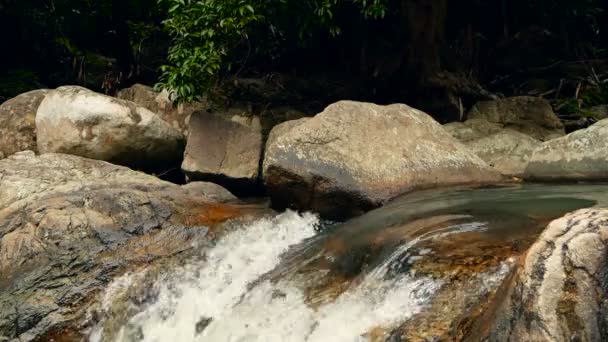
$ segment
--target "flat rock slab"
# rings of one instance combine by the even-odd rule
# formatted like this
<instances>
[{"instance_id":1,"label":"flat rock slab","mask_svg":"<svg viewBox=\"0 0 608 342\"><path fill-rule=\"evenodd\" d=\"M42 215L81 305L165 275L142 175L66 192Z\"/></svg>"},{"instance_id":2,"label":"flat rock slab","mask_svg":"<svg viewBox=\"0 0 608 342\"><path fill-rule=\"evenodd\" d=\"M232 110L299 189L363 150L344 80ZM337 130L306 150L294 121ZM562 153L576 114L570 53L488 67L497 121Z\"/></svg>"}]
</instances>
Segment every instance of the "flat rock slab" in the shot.
<instances>
[{"instance_id":1,"label":"flat rock slab","mask_svg":"<svg viewBox=\"0 0 608 342\"><path fill-rule=\"evenodd\" d=\"M260 162L263 146L261 128L249 126L226 117L205 112L196 112L191 116L190 125L190 132L182 165L182 169L188 176L192 180L210 181L221 185L237 195L245 195L256 192L259 188L259 178Z\"/></svg>"}]
</instances>

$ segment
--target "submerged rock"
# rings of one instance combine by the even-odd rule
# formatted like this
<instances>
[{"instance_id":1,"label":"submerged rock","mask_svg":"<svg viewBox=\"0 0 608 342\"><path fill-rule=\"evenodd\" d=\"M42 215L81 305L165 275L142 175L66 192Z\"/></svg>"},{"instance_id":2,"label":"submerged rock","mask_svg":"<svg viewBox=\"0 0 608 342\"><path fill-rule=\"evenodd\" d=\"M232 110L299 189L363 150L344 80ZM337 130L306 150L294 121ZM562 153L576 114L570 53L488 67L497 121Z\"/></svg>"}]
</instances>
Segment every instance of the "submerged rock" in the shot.
<instances>
[{"instance_id":1,"label":"submerged rock","mask_svg":"<svg viewBox=\"0 0 608 342\"><path fill-rule=\"evenodd\" d=\"M385 106L349 101L341 101L327 107L325 111L312 118L301 121L292 127L282 126L287 131L278 137L271 135L264 161L264 179L274 207L278 209L291 208L315 211L328 218L346 218L373 208L398 195L416 189L467 183L476 184L499 182L500 176L449 134L427 114L403 104Z\"/></svg>"},{"instance_id":2,"label":"submerged rock","mask_svg":"<svg viewBox=\"0 0 608 342\"><path fill-rule=\"evenodd\" d=\"M543 143L527 135L509 129L505 129L500 132L465 144L468 147L489 165L504 175L520 177L522 176L535 149Z\"/></svg>"},{"instance_id":3,"label":"submerged rock","mask_svg":"<svg viewBox=\"0 0 608 342\"><path fill-rule=\"evenodd\" d=\"M509 128L529 135L539 140L544 141L550 140L565 135L564 126L553 111L549 102L541 98L525 96L517 96L498 100L477 102L467 115L467 119L484 119L491 123L499 124L504 128Z\"/></svg>"},{"instance_id":4,"label":"submerged rock","mask_svg":"<svg viewBox=\"0 0 608 342\"><path fill-rule=\"evenodd\" d=\"M41 90L36 90L24 93L6 101L0 105L0 159L20 151L31 150L36 150L36 127L35 123L36 113L40 104L48 92L48 90L43 89Z\"/></svg>"},{"instance_id":5,"label":"submerged rock","mask_svg":"<svg viewBox=\"0 0 608 342\"><path fill-rule=\"evenodd\" d=\"M101 161L60 154L46 154L38 157L32 152L23 152L0 161L0 275L0 340L49 340L49 336L65 329L73 332L78 330L90 304L97 299L97 294L115 277L127 271L178 255L206 241L218 231L218 223L245 215L245 211L236 207L210 203L208 199L192 195L178 186L132 170Z\"/></svg>"},{"instance_id":6,"label":"submerged rock","mask_svg":"<svg viewBox=\"0 0 608 342\"><path fill-rule=\"evenodd\" d=\"M525 173L525 178L529 180L548 181L602 181L608 179L608 119L600 121L586 129L574 132L564 137L547 142L538 147L534 152Z\"/></svg>"},{"instance_id":7,"label":"submerged rock","mask_svg":"<svg viewBox=\"0 0 608 342\"><path fill-rule=\"evenodd\" d=\"M585 209L574 212L552 222L538 240L530 249L504 302L498 310L488 340L493 341L602 341L608 338L608 265L608 209Z\"/></svg>"},{"instance_id":8,"label":"submerged rock","mask_svg":"<svg viewBox=\"0 0 608 342\"><path fill-rule=\"evenodd\" d=\"M236 200L238 199L234 195L224 188L214 183L204 182L194 182L182 185L182 189L192 196L197 196L205 198L213 202L227 202Z\"/></svg>"},{"instance_id":9,"label":"submerged rock","mask_svg":"<svg viewBox=\"0 0 608 342\"><path fill-rule=\"evenodd\" d=\"M141 106L146 108L155 113L163 120L167 122L173 127L181 131L184 136L188 136L188 131L190 116L194 111L203 110L204 104L197 102L185 104L174 105L169 96L169 93L165 90L158 92L151 87L140 84L136 84L130 87L120 90L116 96L121 99L133 102Z\"/></svg>"},{"instance_id":10,"label":"submerged rock","mask_svg":"<svg viewBox=\"0 0 608 342\"><path fill-rule=\"evenodd\" d=\"M118 99L96 93L82 87L66 86L49 92L38 108L36 120L38 149L40 153L64 153L102 160L133 167L154 170L166 170L180 161L183 150L183 135L152 112L131 102Z\"/></svg>"},{"instance_id":11,"label":"submerged rock","mask_svg":"<svg viewBox=\"0 0 608 342\"><path fill-rule=\"evenodd\" d=\"M211 181L219 184L238 195L246 195L258 192L260 183L259 179L260 161L262 153L262 136L260 126L256 124L246 125L244 123L221 116L204 112L196 112L191 116L188 140L182 168L191 180Z\"/></svg>"}]
</instances>

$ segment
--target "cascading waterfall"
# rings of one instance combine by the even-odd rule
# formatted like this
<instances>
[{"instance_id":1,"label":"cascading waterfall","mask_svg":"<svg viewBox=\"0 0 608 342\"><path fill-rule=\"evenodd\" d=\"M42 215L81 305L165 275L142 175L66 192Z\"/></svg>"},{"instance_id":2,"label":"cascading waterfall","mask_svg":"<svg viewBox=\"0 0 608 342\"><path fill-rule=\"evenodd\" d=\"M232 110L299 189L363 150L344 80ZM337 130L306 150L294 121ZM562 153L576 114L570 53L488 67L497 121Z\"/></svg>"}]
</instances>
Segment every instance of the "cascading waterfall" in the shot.
<instances>
[{"instance_id":1,"label":"cascading waterfall","mask_svg":"<svg viewBox=\"0 0 608 342\"><path fill-rule=\"evenodd\" d=\"M158 284L156 300L130 319L114 337L104 336L104 331L98 330L91 334L91 341L113 340L120 341L302 341L358 341L369 330L379 326L389 327L406 319L420 310L428 298L442 284L427 278L414 279L405 275L392 279L385 279L377 274L371 275L343 293L334 301L313 309L306 302L304 291L296 284L286 281L273 282L266 280L256 282L261 276L277 267L281 261L280 256L292 246L316 235L317 218L310 214L299 215L291 211L270 219L263 219L226 235L206 254L204 262L188 265L178 272L167 277ZM135 276L131 275L117 279L108 291L124 289ZM109 300L107 292L105 300Z\"/></svg>"},{"instance_id":2,"label":"cascading waterfall","mask_svg":"<svg viewBox=\"0 0 608 342\"><path fill-rule=\"evenodd\" d=\"M449 193L413 203L399 201L321 234L319 220L315 215L286 212L273 218L265 218L229 231L210 247L205 247L203 256L190 258L186 265L161 272L153 286L145 286L144 300L127 301L128 309L113 310L113 306L123 295L143 281L147 271L126 275L115 280L100 298L101 321L88 335L91 342L117 341L121 342L260 341L314 342L323 341L349 342L385 339L395 333L408 333L417 329L417 318L431 322L435 317L424 314L441 312L448 320L455 320L486 299L491 300L492 293L512 274L519 252L510 251L509 246L526 246L546 219L560 215L572 207L591 206L594 201L561 197L543 198L541 205L529 205L521 200L536 196L536 188L523 191L491 190ZM355 259L360 251L370 256L353 274L345 275L340 265ZM441 331L452 331L449 325ZM334 279L340 283L334 288Z\"/></svg>"}]
</instances>

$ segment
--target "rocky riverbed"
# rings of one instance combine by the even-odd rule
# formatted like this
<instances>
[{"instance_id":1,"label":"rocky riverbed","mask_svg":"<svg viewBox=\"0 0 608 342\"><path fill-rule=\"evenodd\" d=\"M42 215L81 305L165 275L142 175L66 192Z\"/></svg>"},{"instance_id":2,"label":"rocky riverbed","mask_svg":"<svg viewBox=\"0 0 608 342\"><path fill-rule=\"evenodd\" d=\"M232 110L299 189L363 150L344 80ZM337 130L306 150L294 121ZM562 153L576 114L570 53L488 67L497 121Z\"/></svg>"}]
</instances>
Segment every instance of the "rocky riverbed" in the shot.
<instances>
[{"instance_id":1,"label":"rocky riverbed","mask_svg":"<svg viewBox=\"0 0 608 342\"><path fill-rule=\"evenodd\" d=\"M608 338L607 305L608 188L600 183L608 181L605 120L568 135L549 104L541 98L519 97L480 102L471 109L463 122L440 125L430 115L404 104L382 105L340 100L316 115L307 115L286 109L272 117L231 108L211 113L202 102L174 108L166 96L142 85L125 90L116 99L77 86L25 93L0 105L0 341L217 341L240 340L303 341L419 341L438 340L481 341L600 341Z\"/></svg>"}]
</instances>

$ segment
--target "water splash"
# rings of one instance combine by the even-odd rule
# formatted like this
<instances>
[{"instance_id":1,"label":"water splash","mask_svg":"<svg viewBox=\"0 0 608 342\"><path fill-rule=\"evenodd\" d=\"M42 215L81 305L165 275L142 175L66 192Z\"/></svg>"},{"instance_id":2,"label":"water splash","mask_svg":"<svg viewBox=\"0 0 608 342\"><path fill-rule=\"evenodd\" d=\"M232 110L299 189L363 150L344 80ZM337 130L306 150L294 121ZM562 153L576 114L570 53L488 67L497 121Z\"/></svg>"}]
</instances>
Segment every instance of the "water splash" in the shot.
<instances>
[{"instance_id":1,"label":"water splash","mask_svg":"<svg viewBox=\"0 0 608 342\"><path fill-rule=\"evenodd\" d=\"M313 309L307 302L304 288L295 283L284 280L272 282L261 277L281 264L281 255L297 244L299 249L315 235L318 221L314 215L288 212L271 219L265 219L226 235L206 255L205 261L185 266L180 272L160 281L155 290L158 294L154 302L143 308L124 325L117 334L105 335L102 329L95 330L96 340L161 342L159 341L304 341L309 342L326 341L347 342L364 340L367 332L376 327L391 327L419 312L441 284L428 278L415 279L405 275L390 279L365 278L356 286L351 287L334 301ZM132 275L117 280L111 288L123 289L133 280Z\"/></svg>"},{"instance_id":2,"label":"water splash","mask_svg":"<svg viewBox=\"0 0 608 342\"><path fill-rule=\"evenodd\" d=\"M224 237L205 255L206 260L199 264L188 265L180 272L160 282L157 288L157 300L131 319L115 339L121 341L195 341L197 326L208 319L223 317L242 297L249 290L248 285L273 268L279 263L281 254L287 251L289 247L314 235L318 218L311 214L299 215L293 212L287 212L271 219L262 219L249 226L228 234Z\"/></svg>"},{"instance_id":3,"label":"water splash","mask_svg":"<svg viewBox=\"0 0 608 342\"><path fill-rule=\"evenodd\" d=\"M402 264L404 256L407 256L407 252L422 242L430 240L443 238L450 235L464 233L468 232L483 231L487 229L487 222L467 222L449 226L424 233L397 247L388 258L384 259L380 265L374 268L372 272L366 277L373 279L382 279L393 266Z\"/></svg>"}]
</instances>

